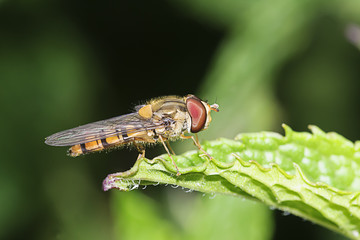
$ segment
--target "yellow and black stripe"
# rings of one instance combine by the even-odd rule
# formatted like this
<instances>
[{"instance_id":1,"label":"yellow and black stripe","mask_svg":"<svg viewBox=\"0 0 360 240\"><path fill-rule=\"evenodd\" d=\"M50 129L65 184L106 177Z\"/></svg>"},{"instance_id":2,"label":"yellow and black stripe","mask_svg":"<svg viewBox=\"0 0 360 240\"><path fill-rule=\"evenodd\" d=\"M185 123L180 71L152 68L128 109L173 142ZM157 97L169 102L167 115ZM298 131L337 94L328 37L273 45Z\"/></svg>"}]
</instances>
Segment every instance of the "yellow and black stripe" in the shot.
<instances>
[{"instance_id":1,"label":"yellow and black stripe","mask_svg":"<svg viewBox=\"0 0 360 240\"><path fill-rule=\"evenodd\" d=\"M147 131L131 132L127 132L126 129L121 129L121 131L115 131L119 133L113 136L93 141L72 146L69 150L69 155L75 157L84 154L92 152L100 151L102 150L111 148L137 141L142 142L154 142L154 139L150 138Z\"/></svg>"},{"instance_id":2,"label":"yellow and black stripe","mask_svg":"<svg viewBox=\"0 0 360 240\"><path fill-rule=\"evenodd\" d=\"M123 137L125 134L121 135L117 135L110 137L97 140L85 143L79 144L72 146L69 150L69 155L74 157L91 152L99 151L116 146L127 143L127 142L126 140L125 142Z\"/></svg>"}]
</instances>

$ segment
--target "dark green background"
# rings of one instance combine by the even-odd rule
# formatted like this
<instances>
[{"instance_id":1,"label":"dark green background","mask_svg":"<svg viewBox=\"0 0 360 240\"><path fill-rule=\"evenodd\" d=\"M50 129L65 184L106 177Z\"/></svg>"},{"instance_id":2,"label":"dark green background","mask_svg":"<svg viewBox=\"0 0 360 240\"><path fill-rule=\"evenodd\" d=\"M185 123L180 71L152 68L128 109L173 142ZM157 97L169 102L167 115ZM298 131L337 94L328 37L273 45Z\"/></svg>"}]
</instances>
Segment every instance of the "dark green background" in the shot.
<instances>
[{"instance_id":1,"label":"dark green background","mask_svg":"<svg viewBox=\"0 0 360 240\"><path fill-rule=\"evenodd\" d=\"M336 131L353 141L360 138L360 64L358 23L360 23L360 3L354 0L336 1L307 0L301 1L275 0L237 1L233 0L123 1L46 0L23 1L1 0L0 5L0 124L1 128L0 185L0 239L264 239L343 239L337 235L294 216L271 210L266 206L231 197L210 196L159 186L123 193L117 191L103 192L100 184L107 174L129 169L135 161L137 153L126 149L107 153L89 155L73 159L66 155L66 148L56 148L44 145L44 138L50 134L86 123L128 113L134 106L150 98L169 94L184 95L192 93L220 105L220 113L213 113L213 122L208 130L200 135L200 139L213 139L219 137L233 137L240 132L271 130L281 132L281 123L286 123L296 130L306 130L308 124L314 124L327 131ZM174 143L176 153L195 148L191 143ZM152 157L165 151L160 147L147 150L147 156ZM186 223L189 218L196 219L197 224L190 226ZM355 42L349 42L346 33L354 37Z\"/></svg>"}]
</instances>

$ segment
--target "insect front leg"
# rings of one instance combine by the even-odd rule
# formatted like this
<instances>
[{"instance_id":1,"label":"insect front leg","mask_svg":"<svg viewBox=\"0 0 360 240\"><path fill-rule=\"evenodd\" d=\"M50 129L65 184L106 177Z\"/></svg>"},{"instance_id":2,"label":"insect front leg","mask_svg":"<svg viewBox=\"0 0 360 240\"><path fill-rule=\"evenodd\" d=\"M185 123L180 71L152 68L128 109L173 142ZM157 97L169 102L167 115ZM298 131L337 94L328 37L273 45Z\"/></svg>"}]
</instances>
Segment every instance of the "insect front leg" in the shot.
<instances>
[{"instance_id":1,"label":"insect front leg","mask_svg":"<svg viewBox=\"0 0 360 240\"><path fill-rule=\"evenodd\" d=\"M159 137L159 138L164 147L172 161L173 165L174 165L177 171L177 172L176 176L178 176L182 174L180 173L178 168L170 152L169 151L168 147L167 147L163 138L160 134ZM174 151L170 148L172 152Z\"/></svg>"},{"instance_id":2,"label":"insect front leg","mask_svg":"<svg viewBox=\"0 0 360 240\"><path fill-rule=\"evenodd\" d=\"M187 136L182 133L180 136L182 139L189 139L191 138L196 146L198 147L200 151L201 151L206 155L208 156L211 161L213 158L212 156L203 149L199 142L198 137L196 133L194 134L195 136L196 137L192 136Z\"/></svg>"}]
</instances>

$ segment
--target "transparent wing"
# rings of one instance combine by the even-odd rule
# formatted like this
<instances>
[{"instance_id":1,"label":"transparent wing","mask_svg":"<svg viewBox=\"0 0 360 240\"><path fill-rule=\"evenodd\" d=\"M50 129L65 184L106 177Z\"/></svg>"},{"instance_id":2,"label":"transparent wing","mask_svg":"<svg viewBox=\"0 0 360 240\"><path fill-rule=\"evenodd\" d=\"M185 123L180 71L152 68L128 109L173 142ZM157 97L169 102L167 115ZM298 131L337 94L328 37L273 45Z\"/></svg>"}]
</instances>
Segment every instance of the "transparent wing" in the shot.
<instances>
[{"instance_id":1,"label":"transparent wing","mask_svg":"<svg viewBox=\"0 0 360 240\"><path fill-rule=\"evenodd\" d=\"M145 120L138 115L138 113L131 113L129 114L120 116L84 125L74 128L56 133L46 138L45 143L49 145L56 146L71 146L101 139L113 136L126 134L128 133L132 133L164 127L165 124L161 122L156 123L152 120Z\"/></svg>"}]
</instances>

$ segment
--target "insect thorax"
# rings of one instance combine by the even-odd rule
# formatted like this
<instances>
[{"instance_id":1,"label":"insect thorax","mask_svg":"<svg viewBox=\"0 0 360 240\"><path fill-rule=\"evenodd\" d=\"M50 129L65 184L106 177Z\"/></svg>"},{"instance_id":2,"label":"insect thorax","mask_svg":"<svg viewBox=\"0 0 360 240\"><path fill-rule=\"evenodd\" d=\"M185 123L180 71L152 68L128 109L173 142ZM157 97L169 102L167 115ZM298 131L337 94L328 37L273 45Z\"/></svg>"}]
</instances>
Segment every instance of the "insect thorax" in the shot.
<instances>
[{"instance_id":1,"label":"insect thorax","mask_svg":"<svg viewBox=\"0 0 360 240\"><path fill-rule=\"evenodd\" d=\"M160 135L168 139L174 139L179 137L181 133L185 132L188 127L188 123L189 115L186 110L184 102L176 101L169 101L163 103L153 114L153 120L159 122L163 123L165 127L156 131Z\"/></svg>"}]
</instances>

